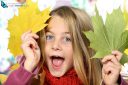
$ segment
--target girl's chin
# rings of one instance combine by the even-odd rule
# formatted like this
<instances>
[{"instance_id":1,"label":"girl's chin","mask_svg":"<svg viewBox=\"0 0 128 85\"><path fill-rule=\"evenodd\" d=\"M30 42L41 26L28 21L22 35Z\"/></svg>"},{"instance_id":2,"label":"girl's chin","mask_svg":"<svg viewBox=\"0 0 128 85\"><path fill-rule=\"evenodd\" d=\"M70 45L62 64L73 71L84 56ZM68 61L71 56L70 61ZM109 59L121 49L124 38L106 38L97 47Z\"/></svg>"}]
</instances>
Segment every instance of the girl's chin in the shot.
<instances>
[{"instance_id":1,"label":"girl's chin","mask_svg":"<svg viewBox=\"0 0 128 85\"><path fill-rule=\"evenodd\" d=\"M54 70L51 70L50 73L55 77L60 77L64 75L66 73L62 70L58 71Z\"/></svg>"},{"instance_id":2,"label":"girl's chin","mask_svg":"<svg viewBox=\"0 0 128 85\"><path fill-rule=\"evenodd\" d=\"M64 75L66 70L64 69L66 69L63 65L61 66L56 66L52 64L49 66L49 70L52 75L56 77L60 77Z\"/></svg>"}]
</instances>

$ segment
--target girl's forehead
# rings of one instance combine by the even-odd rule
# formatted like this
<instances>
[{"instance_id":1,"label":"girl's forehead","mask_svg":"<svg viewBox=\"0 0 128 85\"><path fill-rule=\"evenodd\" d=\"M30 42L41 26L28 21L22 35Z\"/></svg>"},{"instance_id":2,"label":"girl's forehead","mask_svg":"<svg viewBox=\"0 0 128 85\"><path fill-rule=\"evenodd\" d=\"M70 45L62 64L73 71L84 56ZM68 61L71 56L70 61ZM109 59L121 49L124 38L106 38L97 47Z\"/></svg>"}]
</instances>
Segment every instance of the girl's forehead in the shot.
<instances>
[{"instance_id":1,"label":"girl's forehead","mask_svg":"<svg viewBox=\"0 0 128 85\"><path fill-rule=\"evenodd\" d=\"M63 18L62 18L58 16L53 16L50 20L49 22L46 30L48 31L52 31L55 32L53 31L64 32L69 32L69 30L68 26Z\"/></svg>"},{"instance_id":2,"label":"girl's forehead","mask_svg":"<svg viewBox=\"0 0 128 85\"><path fill-rule=\"evenodd\" d=\"M58 15L55 15L51 16L51 18L49 22L49 24L54 23L54 24L57 23L65 23L65 20L61 17Z\"/></svg>"}]
</instances>

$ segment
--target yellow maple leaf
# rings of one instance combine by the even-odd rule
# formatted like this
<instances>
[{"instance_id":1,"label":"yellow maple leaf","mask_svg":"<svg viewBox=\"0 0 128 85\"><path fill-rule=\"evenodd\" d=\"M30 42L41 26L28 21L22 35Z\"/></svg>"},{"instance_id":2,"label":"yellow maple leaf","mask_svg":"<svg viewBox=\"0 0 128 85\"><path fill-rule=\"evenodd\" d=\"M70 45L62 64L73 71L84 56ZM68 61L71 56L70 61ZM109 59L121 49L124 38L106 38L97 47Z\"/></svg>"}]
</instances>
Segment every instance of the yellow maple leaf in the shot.
<instances>
[{"instance_id":1,"label":"yellow maple leaf","mask_svg":"<svg viewBox=\"0 0 128 85\"><path fill-rule=\"evenodd\" d=\"M125 49L124 53L128 55L128 49Z\"/></svg>"},{"instance_id":2,"label":"yellow maple leaf","mask_svg":"<svg viewBox=\"0 0 128 85\"><path fill-rule=\"evenodd\" d=\"M17 63L12 66L10 68L11 71L16 70L18 67L19 69L20 64Z\"/></svg>"},{"instance_id":3,"label":"yellow maple leaf","mask_svg":"<svg viewBox=\"0 0 128 85\"><path fill-rule=\"evenodd\" d=\"M19 8L18 11L19 9L19 14L18 16L14 16L13 18L8 21L8 27L7 29L9 30L10 34L8 49L10 49L10 52L15 56L20 55L22 54L22 50L20 48L21 43L21 39L20 39L22 34L27 31L30 30L32 30L32 32L36 33L41 30L47 26L48 25L44 23L50 18L49 14L50 12L50 8L46 8L45 10L41 11L38 9L37 2L33 2L30 0L26 0L26 5Z\"/></svg>"},{"instance_id":4,"label":"yellow maple leaf","mask_svg":"<svg viewBox=\"0 0 128 85\"><path fill-rule=\"evenodd\" d=\"M1 74L0 75L0 79L1 83L4 83L6 81L7 77L7 75Z\"/></svg>"}]
</instances>

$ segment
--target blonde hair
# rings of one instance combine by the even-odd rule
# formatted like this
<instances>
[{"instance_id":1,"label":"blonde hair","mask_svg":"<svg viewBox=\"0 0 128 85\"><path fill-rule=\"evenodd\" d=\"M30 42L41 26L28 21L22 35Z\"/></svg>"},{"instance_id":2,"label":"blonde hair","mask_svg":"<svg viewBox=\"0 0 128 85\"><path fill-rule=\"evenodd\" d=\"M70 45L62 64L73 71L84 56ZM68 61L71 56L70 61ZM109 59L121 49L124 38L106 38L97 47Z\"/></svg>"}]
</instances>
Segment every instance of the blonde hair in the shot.
<instances>
[{"instance_id":1,"label":"blonde hair","mask_svg":"<svg viewBox=\"0 0 128 85\"><path fill-rule=\"evenodd\" d=\"M55 15L59 16L64 19L71 33L72 39L73 39L72 42L74 54L73 53L74 68L79 78L80 78L84 85L99 85L101 80L101 70L100 61L95 59L95 60L90 58L92 57L94 52L93 51L93 50L89 48L89 45L90 43L86 37L83 33L84 31L93 30L92 27L93 29L92 25L91 20L87 13L84 11L73 7L63 6L61 7L60 7L56 9L51 12L51 16L55 16ZM41 46L41 50L44 50L44 44L43 45L43 46ZM43 42L45 41L39 41L42 43L40 45L43 43L41 42L45 43ZM43 35L42 33L39 35Z\"/></svg>"}]
</instances>

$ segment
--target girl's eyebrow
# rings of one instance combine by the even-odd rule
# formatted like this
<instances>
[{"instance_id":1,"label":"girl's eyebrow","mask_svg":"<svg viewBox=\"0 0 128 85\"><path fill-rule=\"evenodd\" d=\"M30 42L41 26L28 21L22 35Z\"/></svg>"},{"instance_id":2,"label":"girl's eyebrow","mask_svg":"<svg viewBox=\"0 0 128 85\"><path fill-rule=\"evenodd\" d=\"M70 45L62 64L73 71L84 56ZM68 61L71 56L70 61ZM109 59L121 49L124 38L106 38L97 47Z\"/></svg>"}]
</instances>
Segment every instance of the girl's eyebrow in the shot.
<instances>
[{"instance_id":1,"label":"girl's eyebrow","mask_svg":"<svg viewBox=\"0 0 128 85\"><path fill-rule=\"evenodd\" d=\"M46 29L46 32L51 32L49 33L55 34L53 32L48 29L50 28Z\"/></svg>"},{"instance_id":2,"label":"girl's eyebrow","mask_svg":"<svg viewBox=\"0 0 128 85\"><path fill-rule=\"evenodd\" d=\"M62 34L70 34L70 32L65 32Z\"/></svg>"},{"instance_id":3,"label":"girl's eyebrow","mask_svg":"<svg viewBox=\"0 0 128 85\"><path fill-rule=\"evenodd\" d=\"M54 33L52 31L48 30L45 31L47 32Z\"/></svg>"},{"instance_id":4,"label":"girl's eyebrow","mask_svg":"<svg viewBox=\"0 0 128 85\"><path fill-rule=\"evenodd\" d=\"M64 32L61 34L65 35L66 34L70 34L70 32ZM53 34L55 33L47 29L46 32L49 32Z\"/></svg>"},{"instance_id":5,"label":"girl's eyebrow","mask_svg":"<svg viewBox=\"0 0 128 85\"><path fill-rule=\"evenodd\" d=\"M52 27L47 27L46 32L50 32L50 33L54 34L54 32L50 30L51 28ZM69 34L71 33L68 31L65 32L63 32L62 35Z\"/></svg>"}]
</instances>

